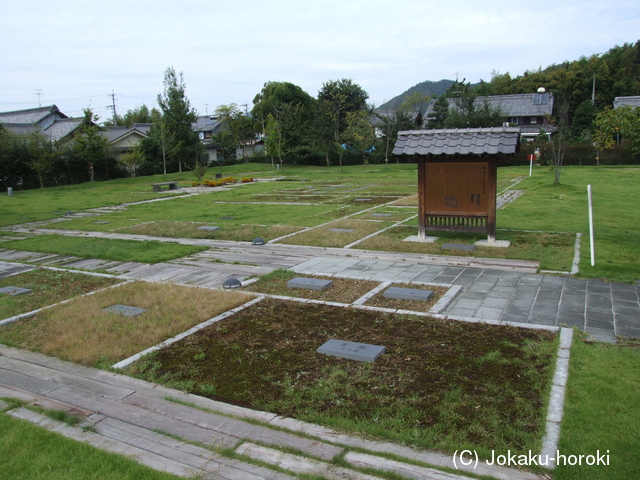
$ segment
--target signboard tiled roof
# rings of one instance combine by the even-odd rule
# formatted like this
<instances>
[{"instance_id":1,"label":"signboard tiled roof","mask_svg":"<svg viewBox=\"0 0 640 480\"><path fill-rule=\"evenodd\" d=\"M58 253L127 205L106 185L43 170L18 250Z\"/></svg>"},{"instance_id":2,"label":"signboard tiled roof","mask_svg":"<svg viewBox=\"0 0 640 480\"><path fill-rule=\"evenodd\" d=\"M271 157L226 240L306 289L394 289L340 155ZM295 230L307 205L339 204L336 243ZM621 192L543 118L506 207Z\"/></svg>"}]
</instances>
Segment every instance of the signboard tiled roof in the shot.
<instances>
[{"instance_id":1,"label":"signboard tiled roof","mask_svg":"<svg viewBox=\"0 0 640 480\"><path fill-rule=\"evenodd\" d=\"M495 127L491 128L446 129L430 130L416 130L400 131L393 151L393 155L433 155L437 156L446 155L483 155L512 154L516 152L519 143L520 129L516 127Z\"/></svg>"}]
</instances>

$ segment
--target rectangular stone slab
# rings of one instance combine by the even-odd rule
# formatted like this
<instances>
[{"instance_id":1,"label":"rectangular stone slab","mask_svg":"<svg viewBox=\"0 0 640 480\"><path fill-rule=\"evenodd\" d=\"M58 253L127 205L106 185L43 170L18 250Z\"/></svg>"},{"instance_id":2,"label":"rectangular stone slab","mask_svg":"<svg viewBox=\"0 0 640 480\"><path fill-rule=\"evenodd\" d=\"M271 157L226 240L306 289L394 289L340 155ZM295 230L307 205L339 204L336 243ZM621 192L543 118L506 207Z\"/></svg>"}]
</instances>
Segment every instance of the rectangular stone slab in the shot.
<instances>
[{"instance_id":1,"label":"rectangular stone slab","mask_svg":"<svg viewBox=\"0 0 640 480\"><path fill-rule=\"evenodd\" d=\"M430 290L416 289L396 287L389 287L383 294L384 297L394 299L407 300L426 301L430 300L434 296L434 292Z\"/></svg>"},{"instance_id":2,"label":"rectangular stone slab","mask_svg":"<svg viewBox=\"0 0 640 480\"><path fill-rule=\"evenodd\" d=\"M325 290L329 288L333 285L333 281L329 280L318 279L302 277L297 277L292 279L287 282L287 288L298 288L314 290Z\"/></svg>"},{"instance_id":3,"label":"rectangular stone slab","mask_svg":"<svg viewBox=\"0 0 640 480\"><path fill-rule=\"evenodd\" d=\"M23 287L6 286L8 287L4 287L0 288L0 294L7 294L13 296L27 294L33 293L31 289L21 288Z\"/></svg>"},{"instance_id":4,"label":"rectangular stone slab","mask_svg":"<svg viewBox=\"0 0 640 480\"><path fill-rule=\"evenodd\" d=\"M148 310L137 307L117 304L110 307L103 309L103 311L119 314L127 316L132 317L139 315Z\"/></svg>"},{"instance_id":5,"label":"rectangular stone slab","mask_svg":"<svg viewBox=\"0 0 640 480\"><path fill-rule=\"evenodd\" d=\"M336 228L331 228L330 231L335 232L341 232L343 233L350 232L354 231L354 229Z\"/></svg>"},{"instance_id":6,"label":"rectangular stone slab","mask_svg":"<svg viewBox=\"0 0 640 480\"><path fill-rule=\"evenodd\" d=\"M476 246L474 245L464 244L446 243L442 245L441 250L457 250L470 251L474 251L476 250Z\"/></svg>"},{"instance_id":7,"label":"rectangular stone slab","mask_svg":"<svg viewBox=\"0 0 640 480\"><path fill-rule=\"evenodd\" d=\"M317 349L317 352L325 355L365 362L373 362L386 351L386 347L334 339L330 339Z\"/></svg>"},{"instance_id":8,"label":"rectangular stone slab","mask_svg":"<svg viewBox=\"0 0 640 480\"><path fill-rule=\"evenodd\" d=\"M220 229L220 227L212 226L201 226L196 228L199 230L206 231L216 231Z\"/></svg>"}]
</instances>

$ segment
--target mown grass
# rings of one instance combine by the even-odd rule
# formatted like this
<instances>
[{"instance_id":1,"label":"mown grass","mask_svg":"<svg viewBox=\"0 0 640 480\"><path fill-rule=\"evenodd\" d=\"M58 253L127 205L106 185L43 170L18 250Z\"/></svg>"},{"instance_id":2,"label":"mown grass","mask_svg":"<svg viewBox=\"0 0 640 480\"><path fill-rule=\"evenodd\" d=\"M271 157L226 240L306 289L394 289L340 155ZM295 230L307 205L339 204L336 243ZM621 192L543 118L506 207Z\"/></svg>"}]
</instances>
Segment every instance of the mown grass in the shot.
<instances>
[{"instance_id":1,"label":"mown grass","mask_svg":"<svg viewBox=\"0 0 640 480\"><path fill-rule=\"evenodd\" d=\"M280 243L303 245L309 245L325 247L343 247L364 237L391 225L391 222L370 222L362 220L350 219L345 219L332 222L328 224L308 231L293 235L280 241Z\"/></svg>"},{"instance_id":2,"label":"mown grass","mask_svg":"<svg viewBox=\"0 0 640 480\"><path fill-rule=\"evenodd\" d=\"M0 319L5 319L19 314L28 312L115 284L121 280L48 269L38 268L33 270L9 277L0 278L0 287L10 286L31 289L34 293L14 296L8 295L0 295Z\"/></svg>"},{"instance_id":3,"label":"mown grass","mask_svg":"<svg viewBox=\"0 0 640 480\"><path fill-rule=\"evenodd\" d=\"M412 221L385 231L358 244L356 248L385 251L416 253L428 255L445 255L468 256L486 258L503 258L539 261L541 270L570 271L572 264L575 248L575 234L567 233L552 233L518 232L499 230L497 234L497 240L507 240L511 242L511 246L507 248L485 247L477 247L475 251L453 250L442 251L443 243L472 244L487 237L480 234L429 233L433 235L437 235L438 239L432 243L414 242L404 241L408 236L417 235L417 225L411 225Z\"/></svg>"},{"instance_id":4,"label":"mown grass","mask_svg":"<svg viewBox=\"0 0 640 480\"><path fill-rule=\"evenodd\" d=\"M105 290L38 313L32 317L0 327L0 342L10 346L32 350L83 364L106 367L159 343L219 314L236 307L253 297L238 291L233 292L155 283L136 282ZM133 317L103 311L103 309L118 304L132 306L148 310L140 315Z\"/></svg>"},{"instance_id":5,"label":"mown grass","mask_svg":"<svg viewBox=\"0 0 640 480\"><path fill-rule=\"evenodd\" d=\"M558 450L562 455L596 455L597 450L602 455L609 455L609 465L564 465L559 465L552 476L556 480L590 479L609 480L640 478L640 462L637 455L640 450L640 405L638 401L640 389L640 346L638 342L623 342L617 346L598 343L586 344L575 334L572 349L561 434Z\"/></svg>"},{"instance_id":6,"label":"mown grass","mask_svg":"<svg viewBox=\"0 0 640 480\"><path fill-rule=\"evenodd\" d=\"M90 258L128 262L139 262L153 264L171 260L194 254L207 249L207 247L188 245L183 245L173 242L124 240L118 239L73 237L58 235L42 235L19 240L12 240L1 244L3 248L72 256L82 258Z\"/></svg>"},{"instance_id":7,"label":"mown grass","mask_svg":"<svg viewBox=\"0 0 640 480\"><path fill-rule=\"evenodd\" d=\"M587 278L601 278L630 283L640 279L640 221L640 203L634 200L637 196L640 171L638 167L563 167L560 185L553 185L553 172L546 167L538 167L532 177L528 177L515 188L526 190L525 194L498 212L498 227L520 230L582 232L583 236L579 277ZM587 185L592 185L596 266L592 267L590 263L590 249L588 216Z\"/></svg>"},{"instance_id":8,"label":"mown grass","mask_svg":"<svg viewBox=\"0 0 640 480\"><path fill-rule=\"evenodd\" d=\"M0 470L3 478L14 480L22 480L45 479L50 480L89 479L112 480L175 480L182 478L166 473L157 471L138 463L134 460L125 456L110 453L67 438L57 433L51 432L24 420L14 418L4 413L0 413Z\"/></svg>"}]
</instances>

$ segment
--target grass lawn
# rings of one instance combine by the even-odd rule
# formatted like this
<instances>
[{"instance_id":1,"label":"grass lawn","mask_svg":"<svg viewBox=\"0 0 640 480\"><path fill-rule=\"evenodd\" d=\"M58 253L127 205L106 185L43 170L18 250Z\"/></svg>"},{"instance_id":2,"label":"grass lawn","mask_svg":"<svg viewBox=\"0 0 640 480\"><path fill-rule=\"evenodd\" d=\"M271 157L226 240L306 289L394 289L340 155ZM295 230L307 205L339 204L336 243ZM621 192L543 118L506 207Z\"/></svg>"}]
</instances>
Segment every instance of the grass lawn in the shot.
<instances>
[{"instance_id":1,"label":"grass lawn","mask_svg":"<svg viewBox=\"0 0 640 480\"><path fill-rule=\"evenodd\" d=\"M556 346L555 334L543 331L404 316L332 306L266 299L171 346L149 355L130 367L129 373L226 402L272 412L339 429L427 448L451 451L462 448L473 448L486 457L492 449L537 450L540 445ZM316 354L316 349L330 338L387 346L387 352L372 365Z\"/></svg>"},{"instance_id":2,"label":"grass lawn","mask_svg":"<svg viewBox=\"0 0 640 480\"><path fill-rule=\"evenodd\" d=\"M559 447L560 453L564 455L595 455L598 450L603 454L609 455L609 465L559 465L552 477L556 480L568 480L589 479L610 480L640 478L640 461L637 456L640 451L640 359L640 344L637 340L615 346L604 344L586 344L575 334L572 348L569 375Z\"/></svg>"},{"instance_id":3,"label":"grass lawn","mask_svg":"<svg viewBox=\"0 0 640 480\"><path fill-rule=\"evenodd\" d=\"M118 283L120 280L63 271L39 268L10 277L0 278L0 287L10 286L31 289L34 293L14 296L6 295L0 295L0 320L31 311Z\"/></svg>"},{"instance_id":4,"label":"grass lawn","mask_svg":"<svg viewBox=\"0 0 640 480\"><path fill-rule=\"evenodd\" d=\"M0 470L4 478L14 480L26 480L43 479L50 480L89 479L112 480L176 480L180 477L157 471L139 464L134 460L121 455L110 453L70 439L32 424L27 421L14 418L4 413L0 413Z\"/></svg>"},{"instance_id":5,"label":"grass lawn","mask_svg":"<svg viewBox=\"0 0 640 480\"><path fill-rule=\"evenodd\" d=\"M249 300L253 297L239 291L224 291L156 283L135 282L99 292L47 310L26 319L0 327L0 343L15 347L37 351L64 359L93 366L107 367L182 332L219 314L236 307ZM147 309L143 314L133 317L103 311L103 309L118 304Z\"/></svg>"},{"instance_id":6,"label":"grass lawn","mask_svg":"<svg viewBox=\"0 0 640 480\"><path fill-rule=\"evenodd\" d=\"M173 242L143 241L97 238L70 237L59 235L42 235L19 240L13 240L0 244L4 248L72 256L76 257L131 262L139 262L152 264L171 260L194 254L207 249L207 247L187 245L183 245Z\"/></svg>"}]
</instances>

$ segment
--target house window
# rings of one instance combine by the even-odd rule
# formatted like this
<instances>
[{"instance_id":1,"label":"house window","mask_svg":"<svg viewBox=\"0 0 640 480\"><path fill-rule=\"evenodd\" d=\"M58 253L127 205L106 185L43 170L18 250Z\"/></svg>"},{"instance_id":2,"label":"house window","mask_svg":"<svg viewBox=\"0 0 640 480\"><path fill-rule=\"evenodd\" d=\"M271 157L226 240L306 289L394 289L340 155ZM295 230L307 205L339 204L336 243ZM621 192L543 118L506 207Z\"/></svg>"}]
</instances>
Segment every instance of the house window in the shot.
<instances>
[{"instance_id":1,"label":"house window","mask_svg":"<svg viewBox=\"0 0 640 480\"><path fill-rule=\"evenodd\" d=\"M521 124L522 122L523 121L519 118L521 117L511 117L511 123L514 124Z\"/></svg>"},{"instance_id":2,"label":"house window","mask_svg":"<svg viewBox=\"0 0 640 480\"><path fill-rule=\"evenodd\" d=\"M531 117L531 119L530 123L533 124L537 124L538 122L538 117Z\"/></svg>"}]
</instances>

